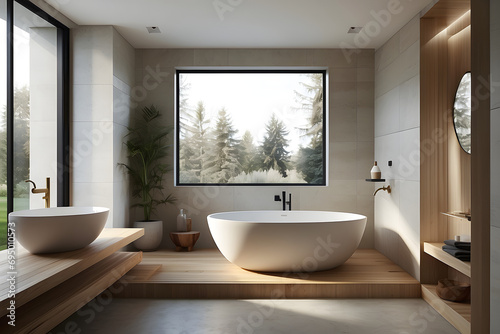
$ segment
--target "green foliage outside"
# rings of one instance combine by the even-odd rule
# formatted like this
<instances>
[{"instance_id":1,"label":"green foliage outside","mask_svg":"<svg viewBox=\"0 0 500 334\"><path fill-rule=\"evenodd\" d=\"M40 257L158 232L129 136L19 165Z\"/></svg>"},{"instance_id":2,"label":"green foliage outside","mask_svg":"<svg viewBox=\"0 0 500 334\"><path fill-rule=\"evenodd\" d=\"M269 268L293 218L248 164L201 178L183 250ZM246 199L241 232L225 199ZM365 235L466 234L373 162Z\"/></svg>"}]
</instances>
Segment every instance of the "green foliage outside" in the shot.
<instances>
[{"instance_id":1,"label":"green foliage outside","mask_svg":"<svg viewBox=\"0 0 500 334\"><path fill-rule=\"evenodd\" d=\"M6 197L0 197L0 250L6 249L7 241L7 201Z\"/></svg>"},{"instance_id":2,"label":"green foliage outside","mask_svg":"<svg viewBox=\"0 0 500 334\"><path fill-rule=\"evenodd\" d=\"M30 93L28 87L25 86L20 88L16 87L14 93L14 178L15 190L14 188L15 203L22 204L20 208L26 208L27 203L26 200L29 195L29 185L23 181L29 178L30 134ZM0 118L0 199L0 249L5 249L6 245L7 221L6 193L7 173L7 143L6 126L7 122L6 115L6 107L4 106L1 111Z\"/></svg>"}]
</instances>

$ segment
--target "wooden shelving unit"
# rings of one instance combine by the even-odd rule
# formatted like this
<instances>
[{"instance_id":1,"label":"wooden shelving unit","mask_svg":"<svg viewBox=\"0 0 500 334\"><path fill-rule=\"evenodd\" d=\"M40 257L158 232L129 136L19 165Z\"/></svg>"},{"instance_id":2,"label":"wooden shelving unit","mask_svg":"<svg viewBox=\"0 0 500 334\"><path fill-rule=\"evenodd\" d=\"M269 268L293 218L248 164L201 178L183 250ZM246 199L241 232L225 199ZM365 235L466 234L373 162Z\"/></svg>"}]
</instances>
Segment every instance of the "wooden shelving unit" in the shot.
<instances>
[{"instance_id":1,"label":"wooden shelving unit","mask_svg":"<svg viewBox=\"0 0 500 334\"><path fill-rule=\"evenodd\" d=\"M481 312L481 300L488 301L478 294L484 289L476 284L481 264L476 261L482 247L477 234L474 236L473 226L477 227L482 224L470 224L468 212L475 212L472 197L474 187L478 188L477 183L472 182L472 156L466 153L461 147L455 132L452 113L456 89L465 72L472 70L471 53L471 1L439 0L420 19L420 132L421 154L420 177L420 237L421 245L420 268L420 280L422 284L422 297L462 333L481 332L481 319L485 319L490 312ZM445 278L454 279L472 284L472 304L455 303L443 301L436 295L435 290L438 280ZM441 250L443 240L452 239L457 235L471 235L475 246L473 260L475 269L472 276L469 263L462 262ZM430 142L433 150L425 149ZM442 140L436 140L438 131ZM478 153L473 148L473 155L477 157ZM480 217L474 216L475 220L481 221ZM474 320L470 322L472 311Z\"/></svg>"},{"instance_id":2,"label":"wooden shelving unit","mask_svg":"<svg viewBox=\"0 0 500 334\"><path fill-rule=\"evenodd\" d=\"M143 229L104 229L100 236L90 245L79 250L69 252L38 255L30 254L17 243L16 264L16 294L14 299L9 298L8 293L9 288L6 278L0 284L0 333L46 333L118 280L142 260L142 252L130 253L117 251L143 235ZM7 309L12 300L15 301L16 327L8 326ZM0 272L5 273L10 272L6 250L0 252Z\"/></svg>"},{"instance_id":3,"label":"wooden shelving unit","mask_svg":"<svg viewBox=\"0 0 500 334\"><path fill-rule=\"evenodd\" d=\"M428 302L429 304L462 333L471 333L471 327L470 322L471 316L471 307L470 303L457 303L443 300L436 294L436 285L430 284L422 284L422 298ZM471 271L470 262L465 262L458 259L443 251L442 249L443 243L431 242L424 242L424 252L469 277L471 276Z\"/></svg>"}]
</instances>

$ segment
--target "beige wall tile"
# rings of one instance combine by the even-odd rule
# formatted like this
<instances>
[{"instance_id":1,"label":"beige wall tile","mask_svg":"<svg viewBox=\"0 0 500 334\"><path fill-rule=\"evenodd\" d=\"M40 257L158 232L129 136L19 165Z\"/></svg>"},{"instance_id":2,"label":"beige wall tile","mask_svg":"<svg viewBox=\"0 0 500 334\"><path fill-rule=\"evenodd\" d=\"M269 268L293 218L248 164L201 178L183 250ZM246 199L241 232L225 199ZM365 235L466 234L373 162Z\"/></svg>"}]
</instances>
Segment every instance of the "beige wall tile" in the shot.
<instances>
[{"instance_id":1,"label":"beige wall tile","mask_svg":"<svg viewBox=\"0 0 500 334\"><path fill-rule=\"evenodd\" d=\"M355 142L357 138L357 113L356 108L335 108L330 118L330 141L341 142Z\"/></svg>"},{"instance_id":2,"label":"beige wall tile","mask_svg":"<svg viewBox=\"0 0 500 334\"><path fill-rule=\"evenodd\" d=\"M345 67L355 68L357 65L357 57L358 53L357 50L351 50L329 49L313 49L312 63L308 66L326 66L338 68L347 68Z\"/></svg>"},{"instance_id":3,"label":"beige wall tile","mask_svg":"<svg viewBox=\"0 0 500 334\"><path fill-rule=\"evenodd\" d=\"M375 160L377 161L382 173L382 178L389 179L399 179L398 168L399 168L400 146L400 133L395 133L387 135L378 137L375 138ZM392 167L388 167L388 161L392 161Z\"/></svg>"},{"instance_id":4,"label":"beige wall tile","mask_svg":"<svg viewBox=\"0 0 500 334\"><path fill-rule=\"evenodd\" d=\"M419 127L420 123L420 78L418 74L400 85L399 118L399 130L405 130L417 127Z\"/></svg>"},{"instance_id":5,"label":"beige wall tile","mask_svg":"<svg viewBox=\"0 0 500 334\"><path fill-rule=\"evenodd\" d=\"M102 85L104 84L91 84L87 85L73 85L73 121L113 121L113 88L112 84Z\"/></svg>"},{"instance_id":6,"label":"beige wall tile","mask_svg":"<svg viewBox=\"0 0 500 334\"><path fill-rule=\"evenodd\" d=\"M417 41L409 47L403 52L400 55L399 59L401 59L399 78L399 84L403 83L413 77L419 75L420 53L420 43L421 42Z\"/></svg>"},{"instance_id":7,"label":"beige wall tile","mask_svg":"<svg viewBox=\"0 0 500 334\"><path fill-rule=\"evenodd\" d=\"M72 40L73 50L79 50L72 53L73 72L73 84L112 84L113 59L112 40L113 28L110 26L87 26L78 28L72 30Z\"/></svg>"},{"instance_id":8,"label":"beige wall tile","mask_svg":"<svg viewBox=\"0 0 500 334\"><path fill-rule=\"evenodd\" d=\"M385 69L399 57L400 34L396 33L395 35L390 38L387 42L376 51L375 56L375 71L379 72Z\"/></svg>"},{"instance_id":9,"label":"beige wall tile","mask_svg":"<svg viewBox=\"0 0 500 334\"><path fill-rule=\"evenodd\" d=\"M135 53L133 48L118 32L114 27L113 30L113 75L117 77L131 87L135 81Z\"/></svg>"},{"instance_id":10,"label":"beige wall tile","mask_svg":"<svg viewBox=\"0 0 500 334\"><path fill-rule=\"evenodd\" d=\"M97 206L110 208L108 219L105 226L107 228L113 228L113 182L106 183L94 182L75 182L72 184L73 200L72 206Z\"/></svg>"},{"instance_id":11,"label":"beige wall tile","mask_svg":"<svg viewBox=\"0 0 500 334\"><path fill-rule=\"evenodd\" d=\"M100 183L113 181L113 153L113 126L112 122L73 122L72 141L73 145L72 156L72 174L74 183L89 182L98 182Z\"/></svg>"},{"instance_id":12,"label":"beige wall tile","mask_svg":"<svg viewBox=\"0 0 500 334\"><path fill-rule=\"evenodd\" d=\"M303 66L307 64L308 54L307 56L308 51L304 49L248 49L227 49L228 58L227 63L230 66Z\"/></svg>"},{"instance_id":13,"label":"beige wall tile","mask_svg":"<svg viewBox=\"0 0 500 334\"><path fill-rule=\"evenodd\" d=\"M356 165L357 161L356 152L356 142L334 142L330 144L330 162L331 180L356 180L357 178Z\"/></svg>"},{"instance_id":14,"label":"beige wall tile","mask_svg":"<svg viewBox=\"0 0 500 334\"><path fill-rule=\"evenodd\" d=\"M399 103L400 90L399 85L393 89L385 94L375 99L375 110L374 114L375 118L375 137L377 137L397 132L399 131L400 115L399 108L400 110L400 101Z\"/></svg>"},{"instance_id":15,"label":"beige wall tile","mask_svg":"<svg viewBox=\"0 0 500 334\"><path fill-rule=\"evenodd\" d=\"M401 66L402 61L400 57L398 57L386 67L380 71L376 70L375 75L375 98L377 98L388 92L398 86L401 82Z\"/></svg>"},{"instance_id":16,"label":"beige wall tile","mask_svg":"<svg viewBox=\"0 0 500 334\"><path fill-rule=\"evenodd\" d=\"M404 26L400 31L400 39L399 52L401 53L405 51L409 47L419 40L420 32L420 15L416 15L413 19Z\"/></svg>"},{"instance_id":17,"label":"beige wall tile","mask_svg":"<svg viewBox=\"0 0 500 334\"><path fill-rule=\"evenodd\" d=\"M333 68L329 71L330 79L330 83L353 83L357 81L357 73L360 69L352 68Z\"/></svg>"},{"instance_id":18,"label":"beige wall tile","mask_svg":"<svg viewBox=\"0 0 500 334\"><path fill-rule=\"evenodd\" d=\"M228 62L228 49L195 49L194 52L194 65L196 66L200 65L201 66L227 66Z\"/></svg>"},{"instance_id":19,"label":"beige wall tile","mask_svg":"<svg viewBox=\"0 0 500 334\"><path fill-rule=\"evenodd\" d=\"M397 169L398 178L405 180L418 181L420 180L420 129L418 128L407 130L399 133L399 143L400 147L399 149L400 155L398 156Z\"/></svg>"},{"instance_id":20,"label":"beige wall tile","mask_svg":"<svg viewBox=\"0 0 500 334\"><path fill-rule=\"evenodd\" d=\"M372 68L372 70L375 66L375 50L371 49L359 49L357 53L357 67L360 68Z\"/></svg>"},{"instance_id":21,"label":"beige wall tile","mask_svg":"<svg viewBox=\"0 0 500 334\"><path fill-rule=\"evenodd\" d=\"M356 147L357 163L357 178L362 180L363 179L370 178L370 171L373 166L374 158L374 142L358 142Z\"/></svg>"},{"instance_id":22,"label":"beige wall tile","mask_svg":"<svg viewBox=\"0 0 500 334\"><path fill-rule=\"evenodd\" d=\"M363 237L360 244L359 248L374 248L374 198L372 194L368 194L370 195L365 195L357 196L357 206L356 213L361 214L367 217L367 223Z\"/></svg>"},{"instance_id":23,"label":"beige wall tile","mask_svg":"<svg viewBox=\"0 0 500 334\"><path fill-rule=\"evenodd\" d=\"M357 68L356 77L358 83L361 82L368 82L373 83L375 78L374 73L375 73L374 68Z\"/></svg>"}]
</instances>

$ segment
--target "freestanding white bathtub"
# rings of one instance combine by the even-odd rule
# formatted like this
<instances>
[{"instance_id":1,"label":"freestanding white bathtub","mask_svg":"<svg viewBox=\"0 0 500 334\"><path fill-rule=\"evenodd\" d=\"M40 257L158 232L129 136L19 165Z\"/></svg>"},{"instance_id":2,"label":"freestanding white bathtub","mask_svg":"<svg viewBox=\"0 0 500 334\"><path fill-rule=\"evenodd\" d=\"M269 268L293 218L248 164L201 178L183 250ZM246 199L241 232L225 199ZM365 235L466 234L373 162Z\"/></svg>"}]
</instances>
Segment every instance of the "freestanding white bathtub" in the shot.
<instances>
[{"instance_id":1,"label":"freestanding white bathtub","mask_svg":"<svg viewBox=\"0 0 500 334\"><path fill-rule=\"evenodd\" d=\"M366 217L358 214L335 212L311 211L241 211L210 214L207 218L210 231L217 246L226 259L242 268L255 271L274 272L311 272L332 269L342 264L350 258L359 245L366 225Z\"/></svg>"}]
</instances>

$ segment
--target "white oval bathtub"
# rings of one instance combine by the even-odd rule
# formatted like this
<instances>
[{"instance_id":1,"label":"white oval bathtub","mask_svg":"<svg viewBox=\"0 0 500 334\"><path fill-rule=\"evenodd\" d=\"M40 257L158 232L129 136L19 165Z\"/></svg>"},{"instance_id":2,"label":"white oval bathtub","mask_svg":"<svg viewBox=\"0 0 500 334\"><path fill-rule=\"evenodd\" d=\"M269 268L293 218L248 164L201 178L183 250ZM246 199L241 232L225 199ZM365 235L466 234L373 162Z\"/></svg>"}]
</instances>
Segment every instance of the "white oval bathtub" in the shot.
<instances>
[{"instance_id":1,"label":"white oval bathtub","mask_svg":"<svg viewBox=\"0 0 500 334\"><path fill-rule=\"evenodd\" d=\"M274 272L308 272L332 269L342 264L350 258L359 245L366 225L366 217L358 214L335 212L311 211L240 211L236 212L213 213L207 217L210 231L217 246L226 259L242 268L255 271Z\"/></svg>"}]
</instances>

